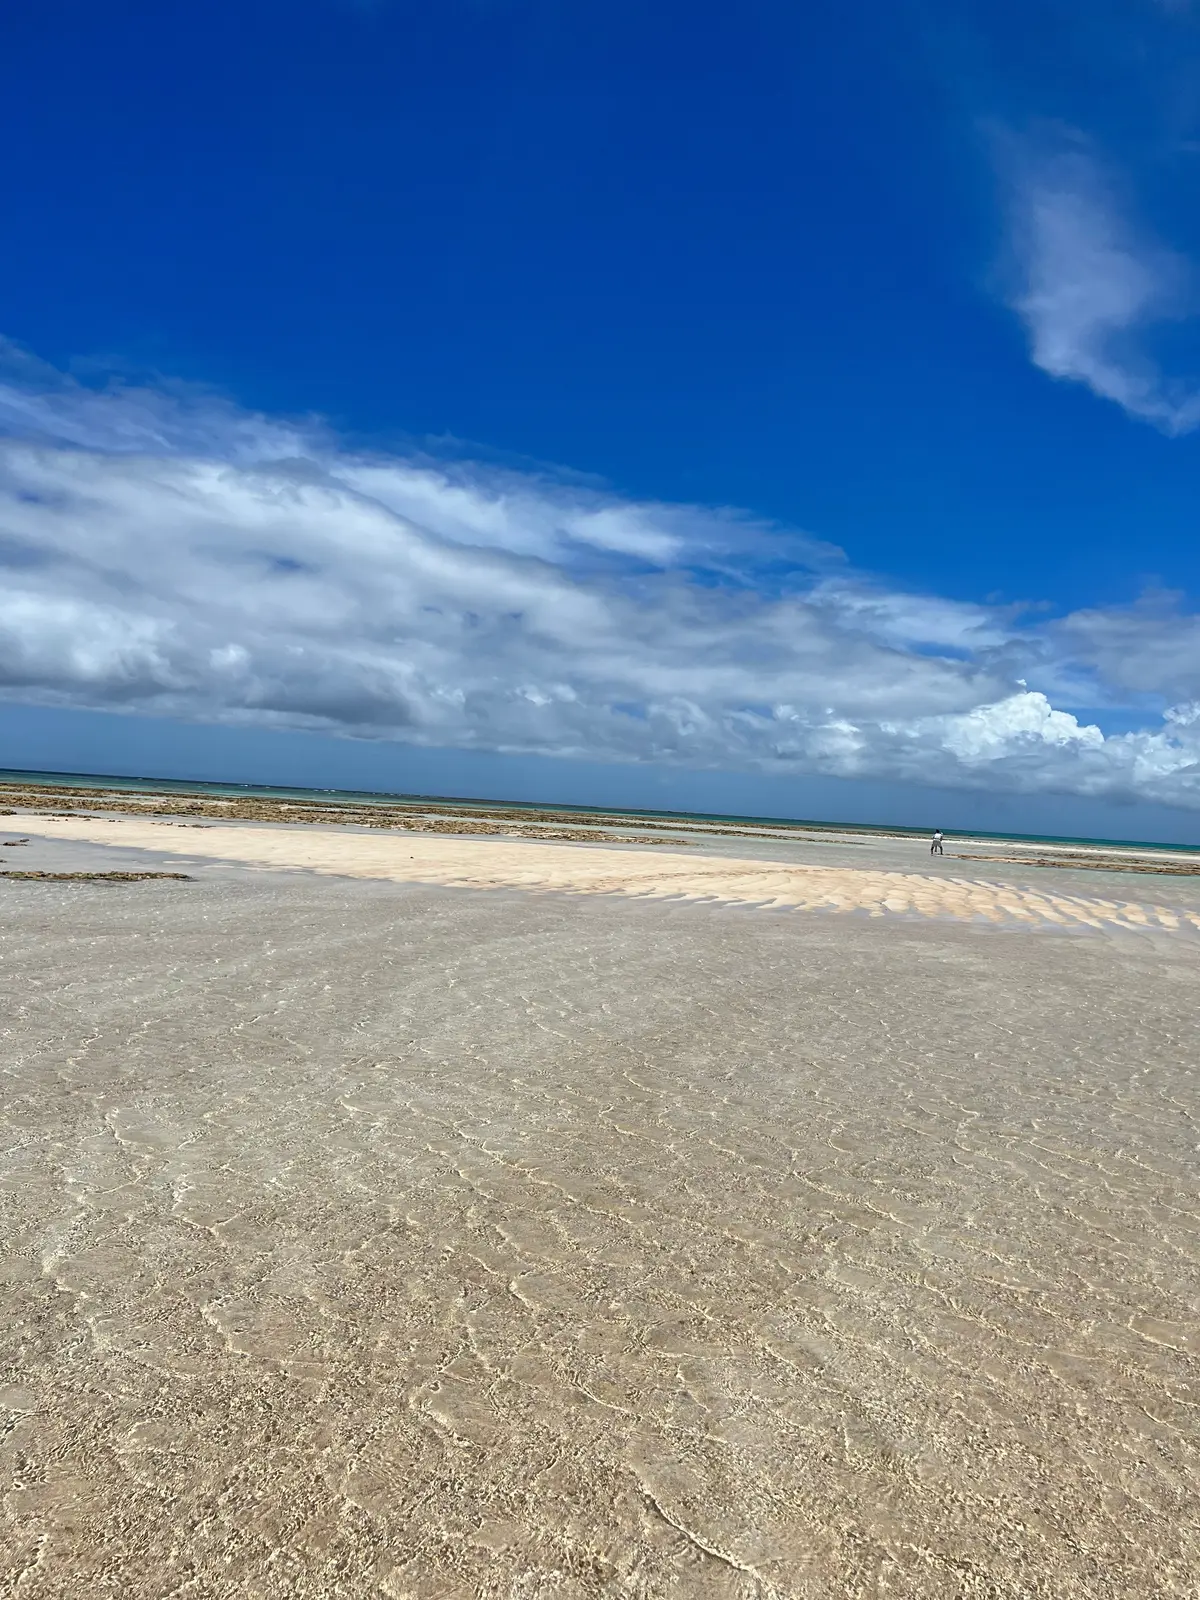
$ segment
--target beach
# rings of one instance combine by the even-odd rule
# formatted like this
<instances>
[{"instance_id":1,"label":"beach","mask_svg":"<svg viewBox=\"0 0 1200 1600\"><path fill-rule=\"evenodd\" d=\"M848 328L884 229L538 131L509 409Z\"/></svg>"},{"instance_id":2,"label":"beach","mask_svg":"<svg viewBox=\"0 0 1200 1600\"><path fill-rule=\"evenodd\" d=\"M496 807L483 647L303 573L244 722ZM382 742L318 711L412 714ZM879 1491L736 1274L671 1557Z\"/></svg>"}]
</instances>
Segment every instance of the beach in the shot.
<instances>
[{"instance_id":1,"label":"beach","mask_svg":"<svg viewBox=\"0 0 1200 1600\"><path fill-rule=\"evenodd\" d=\"M384 1597L1120 1597L1200 1594L1200 1292L1194 1022L1200 990L1200 879L1022 864L997 845L993 859L935 861L914 841L721 837L647 845L25 809L0 819L2 867L30 873L172 872L187 879L1 881L5 1001L0 1196L0 1449L4 1454L0 1592L23 1596Z\"/></svg>"}]
</instances>

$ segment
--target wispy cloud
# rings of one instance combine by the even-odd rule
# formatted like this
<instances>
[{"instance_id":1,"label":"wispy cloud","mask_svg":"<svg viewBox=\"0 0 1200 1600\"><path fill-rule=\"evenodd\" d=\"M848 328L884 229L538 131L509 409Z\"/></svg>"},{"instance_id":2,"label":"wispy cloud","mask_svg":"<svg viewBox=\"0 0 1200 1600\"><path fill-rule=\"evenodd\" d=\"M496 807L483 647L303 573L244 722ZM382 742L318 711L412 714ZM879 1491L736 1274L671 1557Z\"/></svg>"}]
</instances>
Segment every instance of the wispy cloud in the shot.
<instances>
[{"instance_id":1,"label":"wispy cloud","mask_svg":"<svg viewBox=\"0 0 1200 1600\"><path fill-rule=\"evenodd\" d=\"M1185 258L1156 242L1132 220L1111 178L1081 141L1065 147L1061 140L1007 145L1005 163L1011 187L1012 244L1018 281L1011 303L1027 327L1033 363L1055 378L1082 383L1098 395L1171 434L1182 434L1200 425L1200 394L1195 385L1168 378L1147 350L1147 337L1155 328L1180 319L1187 311L1190 268Z\"/></svg>"},{"instance_id":2,"label":"wispy cloud","mask_svg":"<svg viewBox=\"0 0 1200 1600\"><path fill-rule=\"evenodd\" d=\"M1058 624L1030 623L1014 611L901 592L856 571L830 547L724 508L640 502L552 475L348 448L320 424L269 418L175 385L85 387L27 362L0 396L0 695L28 702L119 709L194 719L321 730L357 737L641 762L819 772L965 786L1137 796L1200 807L1200 676L1192 671L1197 620L1158 607L1081 614ZM1081 683L1097 705L1126 684L1179 696L1159 727L1112 738L1049 699L1054 683Z\"/></svg>"}]
</instances>

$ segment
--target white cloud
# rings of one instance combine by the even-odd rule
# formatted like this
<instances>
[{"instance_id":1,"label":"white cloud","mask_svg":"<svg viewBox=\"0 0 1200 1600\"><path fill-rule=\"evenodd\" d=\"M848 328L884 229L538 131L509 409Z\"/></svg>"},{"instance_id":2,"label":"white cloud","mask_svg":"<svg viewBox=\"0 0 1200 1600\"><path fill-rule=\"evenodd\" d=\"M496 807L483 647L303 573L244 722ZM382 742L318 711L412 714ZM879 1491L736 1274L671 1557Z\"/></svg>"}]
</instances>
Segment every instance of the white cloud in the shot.
<instances>
[{"instance_id":1,"label":"white cloud","mask_svg":"<svg viewBox=\"0 0 1200 1600\"><path fill-rule=\"evenodd\" d=\"M1197 621L1158 609L1084 613L1055 625L1030 625L1011 611L892 591L851 570L834 550L727 509L642 503L544 474L345 448L320 425L267 419L181 388L84 388L29 364L0 394L9 436L0 442L0 692L13 699L460 746L702 766L798 770L965 786L1136 796L1200 806L1200 684L1190 671ZM1100 705L1126 685L1178 693L1181 704L1156 731L1110 737L1045 698L1052 680L1090 684ZM756 561L772 576L756 583Z\"/></svg>"},{"instance_id":2,"label":"white cloud","mask_svg":"<svg viewBox=\"0 0 1200 1600\"><path fill-rule=\"evenodd\" d=\"M1174 435L1200 425L1200 393L1194 385L1169 381L1147 351L1147 337L1155 327L1180 318L1186 311L1189 276L1188 261L1144 236L1125 214L1113 185L1086 148L1010 149L1008 162L1012 183L1013 248L1020 280L1011 302L1027 326L1033 363L1055 378L1082 383L1099 396Z\"/></svg>"}]
</instances>

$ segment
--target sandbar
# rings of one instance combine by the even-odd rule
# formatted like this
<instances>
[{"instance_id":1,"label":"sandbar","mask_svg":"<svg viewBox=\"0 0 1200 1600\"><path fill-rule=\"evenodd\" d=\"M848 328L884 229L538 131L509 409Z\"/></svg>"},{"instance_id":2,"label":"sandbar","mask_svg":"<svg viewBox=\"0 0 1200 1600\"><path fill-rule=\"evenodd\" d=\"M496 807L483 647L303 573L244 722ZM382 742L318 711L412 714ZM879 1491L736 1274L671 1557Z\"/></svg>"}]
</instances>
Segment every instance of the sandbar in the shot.
<instances>
[{"instance_id":1,"label":"sandbar","mask_svg":"<svg viewBox=\"0 0 1200 1600\"><path fill-rule=\"evenodd\" d=\"M464 888L662 898L785 909L913 915L995 923L1200 931L1200 910L1183 905L1066 892L1050 883L1009 883L946 871L902 871L741 858L662 848L639 849L554 842L447 837L440 834L382 834L339 827L227 824L183 826L163 820L117 817L25 817L22 827L45 838L104 844L196 860L220 861L267 870L301 870L328 875Z\"/></svg>"}]
</instances>

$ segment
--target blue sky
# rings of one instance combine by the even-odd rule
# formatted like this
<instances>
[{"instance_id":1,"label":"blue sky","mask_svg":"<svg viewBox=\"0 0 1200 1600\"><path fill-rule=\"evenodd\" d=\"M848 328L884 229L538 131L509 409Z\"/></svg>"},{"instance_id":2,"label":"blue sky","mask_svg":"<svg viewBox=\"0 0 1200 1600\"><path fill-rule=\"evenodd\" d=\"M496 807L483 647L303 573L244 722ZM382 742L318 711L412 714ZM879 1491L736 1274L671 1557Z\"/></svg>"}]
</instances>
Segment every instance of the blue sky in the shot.
<instances>
[{"instance_id":1,"label":"blue sky","mask_svg":"<svg viewBox=\"0 0 1200 1600\"><path fill-rule=\"evenodd\" d=\"M1200 839L1200 641L1195 489L1199 442L1200 15L1182 0L1079 3L592 4L588 1L214 0L204 7L46 0L7 20L0 69L5 247L0 256L0 759L7 764L436 790Z\"/></svg>"}]
</instances>

